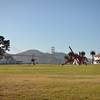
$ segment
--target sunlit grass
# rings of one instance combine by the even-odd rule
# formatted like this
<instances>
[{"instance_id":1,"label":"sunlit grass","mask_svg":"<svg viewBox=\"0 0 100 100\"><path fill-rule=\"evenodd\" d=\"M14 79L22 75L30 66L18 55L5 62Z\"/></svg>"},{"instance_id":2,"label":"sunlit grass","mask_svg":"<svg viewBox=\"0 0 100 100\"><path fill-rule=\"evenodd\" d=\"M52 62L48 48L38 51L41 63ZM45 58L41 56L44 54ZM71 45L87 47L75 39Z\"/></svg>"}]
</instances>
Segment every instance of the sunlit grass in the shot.
<instances>
[{"instance_id":1,"label":"sunlit grass","mask_svg":"<svg viewBox=\"0 0 100 100\"><path fill-rule=\"evenodd\" d=\"M43 64L41 65L0 65L0 100L99 100L100 98L100 65L90 65L86 66L84 65L80 66L70 65L63 65L65 66L59 65L43 65Z\"/></svg>"}]
</instances>

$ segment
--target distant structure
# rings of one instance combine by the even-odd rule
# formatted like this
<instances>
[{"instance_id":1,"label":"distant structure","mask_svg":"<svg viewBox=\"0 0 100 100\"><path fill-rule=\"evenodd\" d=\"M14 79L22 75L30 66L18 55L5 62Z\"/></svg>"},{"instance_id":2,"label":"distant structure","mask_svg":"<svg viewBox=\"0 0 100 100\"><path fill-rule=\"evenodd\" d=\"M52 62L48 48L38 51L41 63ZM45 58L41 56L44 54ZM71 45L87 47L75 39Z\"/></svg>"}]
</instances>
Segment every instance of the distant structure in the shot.
<instances>
[{"instance_id":1,"label":"distant structure","mask_svg":"<svg viewBox=\"0 0 100 100\"><path fill-rule=\"evenodd\" d=\"M0 36L0 58L1 60L4 56L5 58L6 51L9 51L10 45L10 40L4 40L6 39L2 36Z\"/></svg>"},{"instance_id":2,"label":"distant structure","mask_svg":"<svg viewBox=\"0 0 100 100\"><path fill-rule=\"evenodd\" d=\"M51 48L51 54L53 54L54 56L55 52L55 47L53 45Z\"/></svg>"},{"instance_id":3,"label":"distant structure","mask_svg":"<svg viewBox=\"0 0 100 100\"><path fill-rule=\"evenodd\" d=\"M100 53L96 55L94 57L94 64L100 64Z\"/></svg>"}]
</instances>

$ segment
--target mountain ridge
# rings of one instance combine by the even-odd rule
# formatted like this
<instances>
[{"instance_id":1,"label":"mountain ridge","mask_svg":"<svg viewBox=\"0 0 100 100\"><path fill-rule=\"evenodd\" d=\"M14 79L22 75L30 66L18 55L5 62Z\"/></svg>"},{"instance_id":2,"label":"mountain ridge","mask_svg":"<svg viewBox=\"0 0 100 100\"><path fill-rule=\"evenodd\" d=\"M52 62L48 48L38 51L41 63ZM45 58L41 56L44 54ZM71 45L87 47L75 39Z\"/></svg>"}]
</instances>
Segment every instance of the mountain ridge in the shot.
<instances>
[{"instance_id":1,"label":"mountain ridge","mask_svg":"<svg viewBox=\"0 0 100 100\"><path fill-rule=\"evenodd\" d=\"M29 49L31 50L27 50L13 55L12 53L13 58L17 61L19 61L23 63L31 63L31 59L33 58L36 59L36 62L42 64L59 64L64 62L64 57L65 53L59 52L55 52L54 54L42 52L38 50L34 49Z\"/></svg>"}]
</instances>

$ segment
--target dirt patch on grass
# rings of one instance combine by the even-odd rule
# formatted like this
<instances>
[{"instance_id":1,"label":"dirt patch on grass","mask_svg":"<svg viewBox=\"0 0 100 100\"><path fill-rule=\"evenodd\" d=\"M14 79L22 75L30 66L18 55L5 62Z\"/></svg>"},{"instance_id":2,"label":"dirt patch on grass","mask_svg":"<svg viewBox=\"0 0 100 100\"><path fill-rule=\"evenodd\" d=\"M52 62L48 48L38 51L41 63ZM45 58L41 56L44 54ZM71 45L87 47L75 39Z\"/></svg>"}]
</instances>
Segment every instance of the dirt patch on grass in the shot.
<instances>
[{"instance_id":1,"label":"dirt patch on grass","mask_svg":"<svg viewBox=\"0 0 100 100\"><path fill-rule=\"evenodd\" d=\"M76 82L83 82L81 81L88 82L100 82L100 75L6 75L2 76L1 74L0 79L0 83L3 82L24 82L22 81L27 82L28 81L35 82L39 82L54 81L59 81L57 82L62 81L71 82L69 81Z\"/></svg>"}]
</instances>

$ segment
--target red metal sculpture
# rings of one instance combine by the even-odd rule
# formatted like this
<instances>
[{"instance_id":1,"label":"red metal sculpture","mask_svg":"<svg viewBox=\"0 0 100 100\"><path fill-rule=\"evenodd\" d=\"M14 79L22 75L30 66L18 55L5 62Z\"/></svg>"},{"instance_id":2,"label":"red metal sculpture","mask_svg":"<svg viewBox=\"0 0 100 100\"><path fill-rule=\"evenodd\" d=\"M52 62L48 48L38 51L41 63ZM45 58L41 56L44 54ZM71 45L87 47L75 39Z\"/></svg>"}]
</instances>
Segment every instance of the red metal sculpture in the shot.
<instances>
[{"instance_id":1,"label":"red metal sculpture","mask_svg":"<svg viewBox=\"0 0 100 100\"><path fill-rule=\"evenodd\" d=\"M79 51L79 55L78 53L74 53L71 47L69 45L69 49L72 50L66 55L65 56L65 60L64 64L76 64L80 65L83 64L87 64L87 60L88 62L87 57L85 57L85 52L84 51L80 52Z\"/></svg>"}]
</instances>

